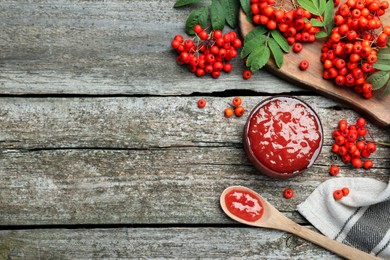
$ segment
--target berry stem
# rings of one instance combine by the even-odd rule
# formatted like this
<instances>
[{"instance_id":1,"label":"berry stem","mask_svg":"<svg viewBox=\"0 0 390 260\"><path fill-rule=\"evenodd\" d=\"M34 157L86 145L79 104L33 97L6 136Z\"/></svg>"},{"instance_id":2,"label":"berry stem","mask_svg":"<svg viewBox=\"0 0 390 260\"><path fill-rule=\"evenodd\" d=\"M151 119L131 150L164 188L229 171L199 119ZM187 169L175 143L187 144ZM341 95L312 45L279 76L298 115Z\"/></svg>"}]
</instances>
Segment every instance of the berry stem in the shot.
<instances>
[{"instance_id":1,"label":"berry stem","mask_svg":"<svg viewBox=\"0 0 390 260\"><path fill-rule=\"evenodd\" d=\"M390 143L381 142L375 141L374 143L379 145L384 146L390 147Z\"/></svg>"}]
</instances>

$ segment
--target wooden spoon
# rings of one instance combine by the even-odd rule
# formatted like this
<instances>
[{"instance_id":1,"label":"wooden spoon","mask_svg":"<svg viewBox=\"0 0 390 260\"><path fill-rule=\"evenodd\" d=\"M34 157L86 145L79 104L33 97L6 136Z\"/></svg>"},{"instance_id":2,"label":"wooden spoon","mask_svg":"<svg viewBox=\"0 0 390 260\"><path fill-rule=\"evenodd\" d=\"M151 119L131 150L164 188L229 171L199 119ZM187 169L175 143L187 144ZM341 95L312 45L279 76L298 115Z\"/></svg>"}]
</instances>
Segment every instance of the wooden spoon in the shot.
<instances>
[{"instance_id":1,"label":"wooden spoon","mask_svg":"<svg viewBox=\"0 0 390 260\"><path fill-rule=\"evenodd\" d=\"M232 186L225 189L222 193L220 199L220 203L223 210L229 217L241 223L257 227L263 227L285 231L296 235L311 242L339 255L348 259L379 259L379 258L334 240L302 226L294 222L285 216L275 208L257 193L250 189L242 186ZM260 201L263 207L263 214L260 219L252 222L242 219L231 213L227 207L225 200L226 194L234 190L245 191L254 194Z\"/></svg>"}]
</instances>

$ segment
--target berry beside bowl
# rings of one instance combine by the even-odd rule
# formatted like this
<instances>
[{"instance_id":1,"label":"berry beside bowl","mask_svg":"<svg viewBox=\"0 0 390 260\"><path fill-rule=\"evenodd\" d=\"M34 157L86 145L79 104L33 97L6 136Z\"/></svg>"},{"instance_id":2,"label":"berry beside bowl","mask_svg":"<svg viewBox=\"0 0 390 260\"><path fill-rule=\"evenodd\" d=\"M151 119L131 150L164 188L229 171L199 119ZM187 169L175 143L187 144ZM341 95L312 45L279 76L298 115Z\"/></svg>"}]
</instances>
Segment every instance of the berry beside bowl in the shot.
<instances>
[{"instance_id":1,"label":"berry beside bowl","mask_svg":"<svg viewBox=\"0 0 390 260\"><path fill-rule=\"evenodd\" d=\"M244 148L251 162L260 172L268 176L280 179L292 178L302 173L314 163L318 157L321 151L323 143L323 129L319 118L315 111L305 102L297 98L289 96L276 96L261 101L252 111L249 116L244 129Z\"/></svg>"}]
</instances>

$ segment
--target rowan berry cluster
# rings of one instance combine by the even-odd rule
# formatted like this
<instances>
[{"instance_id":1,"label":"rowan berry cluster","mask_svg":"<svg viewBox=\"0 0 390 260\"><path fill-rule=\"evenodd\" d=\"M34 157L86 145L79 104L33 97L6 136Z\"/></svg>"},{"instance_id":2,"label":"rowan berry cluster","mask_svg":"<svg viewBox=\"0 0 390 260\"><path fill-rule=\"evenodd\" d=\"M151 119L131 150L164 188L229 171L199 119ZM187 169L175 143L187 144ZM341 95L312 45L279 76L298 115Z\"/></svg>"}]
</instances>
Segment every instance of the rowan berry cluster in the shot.
<instances>
[{"instance_id":1,"label":"rowan berry cluster","mask_svg":"<svg viewBox=\"0 0 390 260\"><path fill-rule=\"evenodd\" d=\"M388 1L370 0L349 0L339 7L335 14L334 21L335 25L327 42L322 47L321 61L324 67L323 78L334 80L337 85L352 88L364 97L368 99L372 97L373 86L366 82L366 74L374 72L373 64L377 61L377 52L378 48L385 47L390 33L390 26L383 26L379 17L385 14L385 10L389 7ZM376 30L381 30L377 34Z\"/></svg>"},{"instance_id":2,"label":"rowan berry cluster","mask_svg":"<svg viewBox=\"0 0 390 260\"><path fill-rule=\"evenodd\" d=\"M245 108L242 105L242 99L239 97L234 97L232 102L231 107L227 107L224 111L224 113L225 117L230 118L234 113L237 117L241 117L245 112Z\"/></svg>"},{"instance_id":3,"label":"rowan berry cluster","mask_svg":"<svg viewBox=\"0 0 390 260\"><path fill-rule=\"evenodd\" d=\"M277 9L275 0L251 0L251 12L253 15L253 21L256 25L260 24L266 26L270 30L278 29L286 39L290 46L297 42L314 42L316 38L315 35L321 28L313 26L311 22L306 19L312 18L312 14L310 12L299 7L288 11L280 9ZM293 51L299 50L297 49Z\"/></svg>"},{"instance_id":4,"label":"rowan berry cluster","mask_svg":"<svg viewBox=\"0 0 390 260\"><path fill-rule=\"evenodd\" d=\"M214 78L219 78L222 71L229 73L232 69L232 65L229 61L236 57L238 54L237 49L241 47L242 43L235 32L232 31L224 34L220 30L216 30L209 33L199 25L194 25L195 39L186 39L181 35L176 35L170 45L177 51L178 55L176 59L177 63L181 65L189 65L189 70L194 73L199 77L209 74Z\"/></svg>"},{"instance_id":5,"label":"rowan berry cluster","mask_svg":"<svg viewBox=\"0 0 390 260\"><path fill-rule=\"evenodd\" d=\"M346 163L351 163L353 167L359 168L364 167L365 169L369 169L373 166L373 162L369 159L367 159L372 153L376 151L376 144L373 142L366 141L365 137L368 132L367 128L365 126L367 121L363 118L359 118L355 124L348 125L348 122L345 120L340 120L338 124L338 129L333 131L332 136L335 142L332 146L332 152L340 155L343 162ZM337 175L339 172L339 168L336 166L331 166L330 171L330 175Z\"/></svg>"}]
</instances>

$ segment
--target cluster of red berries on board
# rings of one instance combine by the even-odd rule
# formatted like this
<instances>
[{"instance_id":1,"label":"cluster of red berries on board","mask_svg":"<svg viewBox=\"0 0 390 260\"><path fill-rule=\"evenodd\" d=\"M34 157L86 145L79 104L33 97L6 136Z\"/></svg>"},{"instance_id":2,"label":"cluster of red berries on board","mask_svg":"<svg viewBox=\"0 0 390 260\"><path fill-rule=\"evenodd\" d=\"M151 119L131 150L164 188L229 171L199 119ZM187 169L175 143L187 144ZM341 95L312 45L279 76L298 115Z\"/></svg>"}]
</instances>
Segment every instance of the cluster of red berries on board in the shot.
<instances>
[{"instance_id":1,"label":"cluster of red berries on board","mask_svg":"<svg viewBox=\"0 0 390 260\"><path fill-rule=\"evenodd\" d=\"M372 84L366 82L367 75L375 71L373 65L377 60L377 52L379 48L386 47L390 33L390 26L383 26L379 16L385 15L385 11L389 6L388 1L370 0L349 0L340 6L335 14L334 20L335 26L332 30L329 38L322 48L321 61L324 67L323 78L333 80L339 86L350 88L368 99L372 97L373 93L373 88Z\"/></svg>"},{"instance_id":2,"label":"cluster of red berries on board","mask_svg":"<svg viewBox=\"0 0 390 260\"><path fill-rule=\"evenodd\" d=\"M229 62L238 55L237 49L241 47L242 43L235 32L233 31L223 34L221 30L216 30L208 33L201 25L195 25L194 27L195 37L191 39L186 39L181 35L176 35L171 43L172 48L174 48L178 54L176 58L177 63L181 65L188 65L189 70L197 76L201 77L207 74L211 75L214 78L219 78L221 74L221 71L228 73L233 69L232 64Z\"/></svg>"},{"instance_id":3,"label":"cluster of red berries on board","mask_svg":"<svg viewBox=\"0 0 390 260\"><path fill-rule=\"evenodd\" d=\"M368 131L366 127L366 120L363 118L358 118L355 124L350 124L350 126L346 120L340 120L338 124L338 129L334 130L332 134L335 143L333 144L331 149L333 153L338 154L341 158L343 162L347 164L351 163L353 167L369 169L373 167L373 163L372 160L368 159L370 155L376 151L376 143L372 141L367 141L365 137L367 136ZM334 176L338 174L340 170L338 166L332 165L330 169L330 174Z\"/></svg>"}]
</instances>

